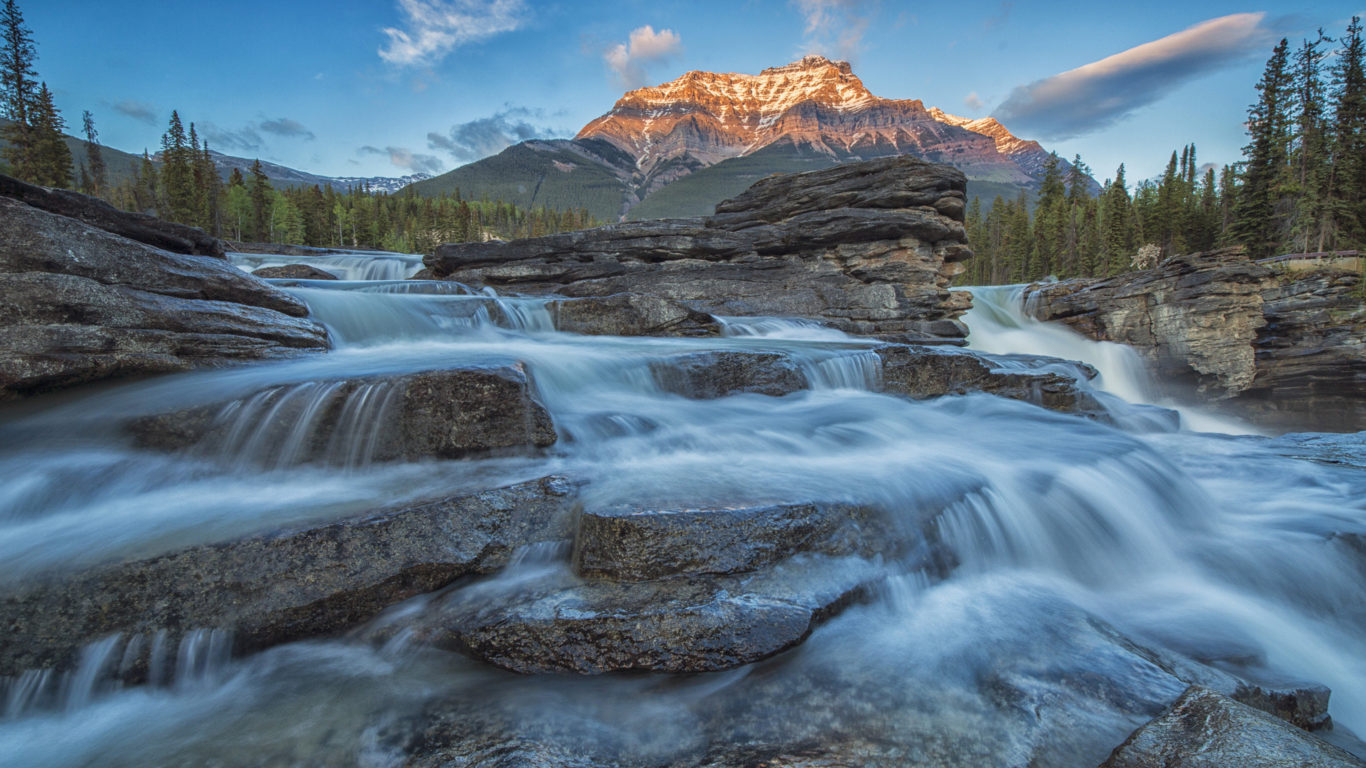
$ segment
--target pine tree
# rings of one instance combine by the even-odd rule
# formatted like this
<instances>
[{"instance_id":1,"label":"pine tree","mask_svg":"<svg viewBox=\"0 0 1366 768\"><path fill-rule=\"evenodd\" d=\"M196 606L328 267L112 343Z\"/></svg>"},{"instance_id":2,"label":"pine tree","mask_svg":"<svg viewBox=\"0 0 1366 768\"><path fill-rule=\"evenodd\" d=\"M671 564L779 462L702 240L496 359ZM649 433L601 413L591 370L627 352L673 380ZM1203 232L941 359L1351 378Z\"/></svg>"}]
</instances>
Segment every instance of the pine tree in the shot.
<instances>
[{"instance_id":1,"label":"pine tree","mask_svg":"<svg viewBox=\"0 0 1366 768\"><path fill-rule=\"evenodd\" d=\"M1108 274L1118 274L1127 268L1134 250L1134 233L1132 203L1125 181L1125 168L1122 163L1117 171L1115 180L1109 184L1105 192L1101 210L1100 239L1102 269Z\"/></svg>"},{"instance_id":2,"label":"pine tree","mask_svg":"<svg viewBox=\"0 0 1366 768\"><path fill-rule=\"evenodd\" d=\"M99 197L107 194L107 176L106 167L92 113L87 109L82 116L83 131L86 139L86 162L89 174L89 193Z\"/></svg>"},{"instance_id":3,"label":"pine tree","mask_svg":"<svg viewBox=\"0 0 1366 768\"><path fill-rule=\"evenodd\" d=\"M23 16L14 0L4 0L0 8L0 109L5 117L13 122L4 129L3 138L9 143L3 152L3 157L17 177L31 180L35 174L34 168L31 112L39 96L37 74L34 65L36 51L31 32L24 24Z\"/></svg>"},{"instance_id":4,"label":"pine tree","mask_svg":"<svg viewBox=\"0 0 1366 768\"><path fill-rule=\"evenodd\" d=\"M270 205L272 198L272 189L269 180L262 168L258 158L251 167L251 180L249 194L251 202L252 220L252 239L259 242L266 239L270 222Z\"/></svg>"},{"instance_id":5,"label":"pine tree","mask_svg":"<svg viewBox=\"0 0 1366 768\"><path fill-rule=\"evenodd\" d=\"M146 151L145 151L138 169L138 178L133 196L135 211L149 213L155 211L160 197L160 178L155 166L151 161Z\"/></svg>"},{"instance_id":6,"label":"pine tree","mask_svg":"<svg viewBox=\"0 0 1366 768\"><path fill-rule=\"evenodd\" d=\"M1362 29L1359 17L1353 17L1343 38L1332 71L1331 105L1333 114L1331 132L1326 145L1329 158L1328 176L1325 182L1325 194L1321 238L1326 247L1347 248L1366 244L1366 150L1366 74L1364 70Z\"/></svg>"},{"instance_id":7,"label":"pine tree","mask_svg":"<svg viewBox=\"0 0 1366 768\"><path fill-rule=\"evenodd\" d=\"M160 209L162 218L182 224L193 224L195 219L195 189L192 162L193 155L184 126L177 111L173 110L167 131L162 138L162 205Z\"/></svg>"},{"instance_id":8,"label":"pine tree","mask_svg":"<svg viewBox=\"0 0 1366 768\"><path fill-rule=\"evenodd\" d=\"M1248 130L1251 142L1243 149L1247 162L1242 174L1242 182L1231 228L1233 239L1244 245L1253 259L1272 255L1280 243L1280 222L1275 212L1286 178L1289 131L1288 104L1289 97L1288 42L1284 37L1275 48L1257 88L1260 94L1259 100L1249 108Z\"/></svg>"},{"instance_id":9,"label":"pine tree","mask_svg":"<svg viewBox=\"0 0 1366 768\"><path fill-rule=\"evenodd\" d=\"M29 181L49 187L68 188L73 187L73 166L72 157L63 135L65 124L54 104L52 95L46 83L41 83L37 98L30 111L29 137L31 141L29 159Z\"/></svg>"}]
</instances>

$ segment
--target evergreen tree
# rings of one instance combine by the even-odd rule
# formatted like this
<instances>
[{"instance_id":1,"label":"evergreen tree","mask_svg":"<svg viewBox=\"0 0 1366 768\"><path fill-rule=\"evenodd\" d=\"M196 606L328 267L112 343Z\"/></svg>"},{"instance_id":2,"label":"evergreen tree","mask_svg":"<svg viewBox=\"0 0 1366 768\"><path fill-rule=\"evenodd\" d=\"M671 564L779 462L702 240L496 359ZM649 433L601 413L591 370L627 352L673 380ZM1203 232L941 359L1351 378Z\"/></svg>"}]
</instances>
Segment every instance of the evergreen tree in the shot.
<instances>
[{"instance_id":1,"label":"evergreen tree","mask_svg":"<svg viewBox=\"0 0 1366 768\"><path fill-rule=\"evenodd\" d=\"M155 211L160 197L160 181L158 172L145 151L138 169L138 179L132 196L135 208L139 212L150 213Z\"/></svg>"},{"instance_id":2,"label":"evergreen tree","mask_svg":"<svg viewBox=\"0 0 1366 768\"><path fill-rule=\"evenodd\" d=\"M82 116L83 129L86 140L86 162L89 176L88 193L97 196L107 195L107 174L98 135L92 113L87 109Z\"/></svg>"},{"instance_id":3,"label":"evergreen tree","mask_svg":"<svg viewBox=\"0 0 1366 768\"><path fill-rule=\"evenodd\" d=\"M30 31L24 24L23 16L14 0L3 0L0 10L0 109L5 117L13 122L4 129L3 138L9 143L2 155L18 178L30 179L33 175L33 140L31 136L31 112L39 94L37 76L34 66L36 51Z\"/></svg>"},{"instance_id":4,"label":"evergreen tree","mask_svg":"<svg viewBox=\"0 0 1366 768\"><path fill-rule=\"evenodd\" d=\"M270 205L272 189L269 179L262 169L259 159L256 159L251 168L250 198L251 202L252 220L251 237L256 241L265 241L270 223Z\"/></svg>"},{"instance_id":5,"label":"evergreen tree","mask_svg":"<svg viewBox=\"0 0 1366 768\"><path fill-rule=\"evenodd\" d=\"M42 83L35 101L29 113L30 123L28 134L30 140L28 176L27 180L49 187L68 188L73 187L73 166L72 157L63 135L65 124L56 108L46 83Z\"/></svg>"},{"instance_id":6,"label":"evergreen tree","mask_svg":"<svg viewBox=\"0 0 1366 768\"><path fill-rule=\"evenodd\" d=\"M1289 97L1288 42L1284 37L1275 48L1257 88L1260 94L1259 100L1248 109L1248 128L1250 143L1243 149L1247 159L1231 229L1234 240L1244 245L1253 259L1271 255L1280 243L1280 222L1275 212L1286 177L1289 132L1288 105Z\"/></svg>"},{"instance_id":7,"label":"evergreen tree","mask_svg":"<svg viewBox=\"0 0 1366 768\"><path fill-rule=\"evenodd\" d=\"M162 218L182 224L194 224L196 217L194 173L192 162L194 153L190 147L189 140L178 112L173 110L168 127L162 138L162 205L160 209Z\"/></svg>"},{"instance_id":8,"label":"evergreen tree","mask_svg":"<svg viewBox=\"0 0 1366 768\"><path fill-rule=\"evenodd\" d=\"M1366 157L1366 74L1363 70L1363 48L1362 29L1359 17L1353 17L1343 38L1332 69L1331 105L1333 114L1331 132L1327 142L1329 161L1320 238L1326 247L1349 248L1366 244Z\"/></svg>"}]
</instances>

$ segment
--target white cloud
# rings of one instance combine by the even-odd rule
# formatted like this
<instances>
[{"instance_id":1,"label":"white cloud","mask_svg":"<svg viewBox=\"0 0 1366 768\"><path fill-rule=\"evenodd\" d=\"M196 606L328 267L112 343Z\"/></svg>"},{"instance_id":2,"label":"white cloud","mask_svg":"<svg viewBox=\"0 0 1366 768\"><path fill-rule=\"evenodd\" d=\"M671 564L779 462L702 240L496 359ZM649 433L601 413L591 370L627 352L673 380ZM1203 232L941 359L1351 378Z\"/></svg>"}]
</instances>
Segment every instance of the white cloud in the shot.
<instances>
[{"instance_id":1,"label":"white cloud","mask_svg":"<svg viewBox=\"0 0 1366 768\"><path fill-rule=\"evenodd\" d=\"M608 49L603 56L608 68L615 74L621 85L627 88L637 88L646 84L646 66L663 62L682 52L681 37L671 30L665 28L657 32L649 24L632 30L626 44L618 44Z\"/></svg>"},{"instance_id":2,"label":"white cloud","mask_svg":"<svg viewBox=\"0 0 1366 768\"><path fill-rule=\"evenodd\" d=\"M986 104L976 91L972 91L963 100L965 105L974 111L982 109Z\"/></svg>"},{"instance_id":3,"label":"white cloud","mask_svg":"<svg viewBox=\"0 0 1366 768\"><path fill-rule=\"evenodd\" d=\"M444 168L443 163L435 156L415 153L404 147L389 146L382 149L367 144L357 150L357 154L368 155L387 155L391 163L399 168L415 172L422 172L432 174L440 174Z\"/></svg>"},{"instance_id":4,"label":"white cloud","mask_svg":"<svg viewBox=\"0 0 1366 768\"><path fill-rule=\"evenodd\" d=\"M1061 140L1081 135L1113 124L1139 108L1155 102L1181 84L1254 55L1268 53L1275 34L1264 24L1265 12L1235 14L1208 20L1182 31L1016 89L993 114L1015 132L1051 140Z\"/></svg>"},{"instance_id":5,"label":"white cloud","mask_svg":"<svg viewBox=\"0 0 1366 768\"><path fill-rule=\"evenodd\" d=\"M802 14L805 20L804 32L806 52L830 55L840 59L855 60L863 47L863 36L869 23L869 7L876 4L867 0L790 0Z\"/></svg>"},{"instance_id":6,"label":"white cloud","mask_svg":"<svg viewBox=\"0 0 1366 768\"><path fill-rule=\"evenodd\" d=\"M463 45L517 29L522 25L526 8L523 0L398 0L398 7L403 17L403 28L386 28L382 31L389 37L387 45L379 49L379 56L389 63L401 66L431 66L438 63L453 50Z\"/></svg>"}]
</instances>

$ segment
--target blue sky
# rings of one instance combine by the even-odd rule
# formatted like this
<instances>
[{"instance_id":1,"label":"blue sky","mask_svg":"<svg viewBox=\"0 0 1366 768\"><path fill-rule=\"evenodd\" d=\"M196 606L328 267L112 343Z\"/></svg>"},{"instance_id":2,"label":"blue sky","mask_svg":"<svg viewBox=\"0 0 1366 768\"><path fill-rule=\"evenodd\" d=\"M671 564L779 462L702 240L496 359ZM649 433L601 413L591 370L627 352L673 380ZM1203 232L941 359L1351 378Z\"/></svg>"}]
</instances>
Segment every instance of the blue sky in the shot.
<instances>
[{"instance_id":1,"label":"blue sky","mask_svg":"<svg viewBox=\"0 0 1366 768\"><path fill-rule=\"evenodd\" d=\"M1202 163L1236 161L1243 141L1242 122L1270 48L1283 35L1294 44L1320 26L1337 36L1351 16L1366 11L1366 0L1294 2L1257 6L1214 0L1158 0L1121 4L1060 2L1054 0L932 3L856 0L634 0L595 3L530 0L242 0L223 2L129 0L18 0L39 49L38 69L74 132L83 109L93 112L104 144L128 151L155 150L173 107L224 153L264 159L325 175L389 175L448 170L519 138L568 135L609 109L627 86L664 82L692 69L754 73L813 52L848 59L874 95L914 99L969 118L995 114L1013 131L1069 158L1079 152L1102 181L1123 161L1132 179L1159 174L1173 148L1195 141Z\"/></svg>"}]
</instances>

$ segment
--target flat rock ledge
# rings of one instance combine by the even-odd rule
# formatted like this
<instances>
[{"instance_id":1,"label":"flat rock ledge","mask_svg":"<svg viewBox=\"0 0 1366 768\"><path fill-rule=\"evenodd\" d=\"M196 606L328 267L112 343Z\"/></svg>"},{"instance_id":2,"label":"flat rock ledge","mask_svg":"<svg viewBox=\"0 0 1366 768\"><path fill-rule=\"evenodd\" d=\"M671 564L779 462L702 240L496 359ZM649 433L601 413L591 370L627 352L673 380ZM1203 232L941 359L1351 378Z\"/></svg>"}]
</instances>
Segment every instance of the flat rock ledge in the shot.
<instances>
[{"instance_id":1,"label":"flat rock ledge","mask_svg":"<svg viewBox=\"0 0 1366 768\"><path fill-rule=\"evenodd\" d=\"M250 274L257 277L267 279L296 279L319 280L337 280L338 278L335 274L307 264L289 264L280 266L262 267L255 270Z\"/></svg>"},{"instance_id":2,"label":"flat rock ledge","mask_svg":"<svg viewBox=\"0 0 1366 768\"><path fill-rule=\"evenodd\" d=\"M10 197L0 196L0 400L106 379L163 373L329 349L327 330L307 318L308 308L295 298L212 256L173 253L109 232L78 219L51 213Z\"/></svg>"},{"instance_id":3,"label":"flat rock ledge","mask_svg":"<svg viewBox=\"0 0 1366 768\"><path fill-rule=\"evenodd\" d=\"M308 463L351 465L382 461L461 458L493 450L549 446L558 439L551 417L535 395L535 387L521 362L415 372L390 376L319 380L273 387L227 402L199 406L135 419L126 426L140 447L159 450L197 450L207 454L277 465Z\"/></svg>"},{"instance_id":4,"label":"flat rock ledge","mask_svg":"<svg viewBox=\"0 0 1366 768\"><path fill-rule=\"evenodd\" d=\"M412 629L416 639L516 672L595 674L626 671L699 672L730 669L775 655L802 642L817 625L870 594L888 573L882 559L893 557L918 562L927 552L914 546L917 536L902 534L880 510L841 503L775 503L733 508L680 509L627 507L580 512L570 559L523 570L464 587L439 598Z\"/></svg>"},{"instance_id":5,"label":"flat rock ledge","mask_svg":"<svg viewBox=\"0 0 1366 768\"><path fill-rule=\"evenodd\" d=\"M1281 768L1288 766L1303 768L1363 768L1366 763L1351 754L1273 716L1204 688L1192 685L1165 713L1137 730L1102 763L1100 768Z\"/></svg>"},{"instance_id":6,"label":"flat rock ledge","mask_svg":"<svg viewBox=\"0 0 1366 768\"><path fill-rule=\"evenodd\" d=\"M146 678L150 636L165 632L169 647L192 630L212 628L232 632L238 654L282 643L342 631L367 621L388 606L444 586L464 575L493 572L505 566L515 549L538 542L570 538L575 487L567 478L553 476L484 492L378 510L361 517L180 550L152 558L109 564L83 572L0 586L0 676L14 676L31 669L70 670L75 664L82 646L116 633L122 635L123 676L131 682Z\"/></svg>"},{"instance_id":7,"label":"flat rock ledge","mask_svg":"<svg viewBox=\"0 0 1366 768\"><path fill-rule=\"evenodd\" d=\"M949 283L971 255L963 225L966 178L957 169L904 155L761 180L739 196L718 205L714 217L620 223L594 229L514 241L442 245L424 261L429 276L512 293L592 298L624 293L643 294L678 302L695 311L721 316L775 316L812 318L847 332L911 341L961 343L967 328L957 319L971 303L964 293L948 291Z\"/></svg>"}]
</instances>

